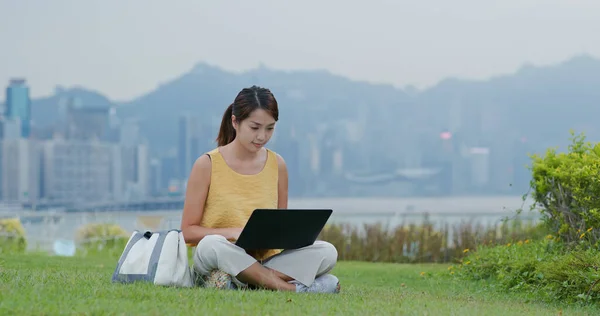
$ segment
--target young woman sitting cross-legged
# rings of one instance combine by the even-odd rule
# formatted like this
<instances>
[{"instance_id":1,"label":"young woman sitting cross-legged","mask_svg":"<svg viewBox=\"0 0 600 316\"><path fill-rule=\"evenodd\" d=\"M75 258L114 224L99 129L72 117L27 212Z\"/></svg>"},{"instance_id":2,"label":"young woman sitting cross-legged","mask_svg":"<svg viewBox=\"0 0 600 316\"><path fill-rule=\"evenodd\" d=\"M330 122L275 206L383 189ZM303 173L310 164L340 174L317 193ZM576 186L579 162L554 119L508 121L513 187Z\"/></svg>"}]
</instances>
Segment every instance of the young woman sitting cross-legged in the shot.
<instances>
[{"instance_id":1,"label":"young woman sitting cross-legged","mask_svg":"<svg viewBox=\"0 0 600 316\"><path fill-rule=\"evenodd\" d=\"M181 226L186 243L197 245L193 258L195 272L206 281L205 285L235 289L251 287L283 291L338 293L340 288L338 278L329 273L337 262L337 250L332 244L318 240L312 245L299 249L279 251L274 249L257 253L249 253L234 244L254 209L266 209L287 208L288 198L288 178L286 165L282 157L265 147L272 135L278 118L278 104L272 93L267 89L254 86L242 90L224 113L217 141L218 147L198 158L194 164L188 180Z\"/></svg>"}]
</instances>

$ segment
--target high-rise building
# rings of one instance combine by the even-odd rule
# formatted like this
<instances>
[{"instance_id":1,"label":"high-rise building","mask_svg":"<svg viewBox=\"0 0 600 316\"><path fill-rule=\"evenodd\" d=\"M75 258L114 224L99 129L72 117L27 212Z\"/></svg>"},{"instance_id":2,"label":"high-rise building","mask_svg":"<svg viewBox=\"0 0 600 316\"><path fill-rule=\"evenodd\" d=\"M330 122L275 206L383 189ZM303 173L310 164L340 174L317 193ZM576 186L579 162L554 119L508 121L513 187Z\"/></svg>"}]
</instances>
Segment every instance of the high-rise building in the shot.
<instances>
[{"instance_id":1,"label":"high-rise building","mask_svg":"<svg viewBox=\"0 0 600 316\"><path fill-rule=\"evenodd\" d=\"M110 107L101 107L77 106L70 104L67 111L66 130L67 139L84 141L95 140L105 141L108 140L110 131L109 126Z\"/></svg>"},{"instance_id":2,"label":"high-rise building","mask_svg":"<svg viewBox=\"0 0 600 316\"><path fill-rule=\"evenodd\" d=\"M146 198L148 195L148 188L150 183L149 174L150 169L149 166L148 149L146 145L142 144L140 144L133 146L120 146L121 150L121 161L120 163L121 169L120 173L123 181L123 195L116 197L128 200L133 200Z\"/></svg>"},{"instance_id":3,"label":"high-rise building","mask_svg":"<svg viewBox=\"0 0 600 316\"><path fill-rule=\"evenodd\" d=\"M1 199L5 201L20 202L34 202L38 200L40 196L40 185L41 149L38 143L27 139L20 138L18 139L5 139L0 142L0 151L1 157L0 161L1 189Z\"/></svg>"},{"instance_id":4,"label":"high-rise building","mask_svg":"<svg viewBox=\"0 0 600 316\"><path fill-rule=\"evenodd\" d=\"M180 184L181 181L177 181L178 175L178 170L177 165L178 161L177 156L173 153L174 154L169 154L161 158L160 163L160 187L163 188L172 193L181 191L182 187Z\"/></svg>"},{"instance_id":5,"label":"high-rise building","mask_svg":"<svg viewBox=\"0 0 600 316\"><path fill-rule=\"evenodd\" d=\"M118 163L115 170L115 163L121 162L114 157L119 155L118 146L98 142L76 141L70 141L58 139L44 142L43 186L44 198L52 200L75 202L87 202L112 200L116 194L120 193L120 184L122 180L122 170Z\"/></svg>"},{"instance_id":6,"label":"high-rise building","mask_svg":"<svg viewBox=\"0 0 600 316\"><path fill-rule=\"evenodd\" d=\"M25 138L29 138L31 131L31 102L29 92L29 88L24 79L12 79L6 89L6 102L5 115L7 119L20 121L21 129L21 137Z\"/></svg>"},{"instance_id":7,"label":"high-rise building","mask_svg":"<svg viewBox=\"0 0 600 316\"><path fill-rule=\"evenodd\" d=\"M13 120L5 117L0 119L0 140L13 140L21 138L21 124L20 120Z\"/></svg>"},{"instance_id":8,"label":"high-rise building","mask_svg":"<svg viewBox=\"0 0 600 316\"><path fill-rule=\"evenodd\" d=\"M194 163L200 154L199 126L196 118L194 116L180 116L178 127L178 140L177 157L178 161L177 165L180 180L187 179Z\"/></svg>"},{"instance_id":9,"label":"high-rise building","mask_svg":"<svg viewBox=\"0 0 600 316\"><path fill-rule=\"evenodd\" d=\"M489 148L483 147L475 147L469 149L470 163L471 168L470 173L471 177L470 179L470 183L472 187L475 191L481 191L487 189L487 186L490 181L490 152Z\"/></svg>"},{"instance_id":10,"label":"high-rise building","mask_svg":"<svg viewBox=\"0 0 600 316\"><path fill-rule=\"evenodd\" d=\"M160 160L155 158L150 160L149 173L149 194L152 196L158 196L161 192L161 172L160 174L161 169Z\"/></svg>"},{"instance_id":11,"label":"high-rise building","mask_svg":"<svg viewBox=\"0 0 600 316\"><path fill-rule=\"evenodd\" d=\"M119 144L126 146L134 146L142 143L140 135L140 130L139 125L137 121L132 119L124 121L119 127Z\"/></svg>"}]
</instances>

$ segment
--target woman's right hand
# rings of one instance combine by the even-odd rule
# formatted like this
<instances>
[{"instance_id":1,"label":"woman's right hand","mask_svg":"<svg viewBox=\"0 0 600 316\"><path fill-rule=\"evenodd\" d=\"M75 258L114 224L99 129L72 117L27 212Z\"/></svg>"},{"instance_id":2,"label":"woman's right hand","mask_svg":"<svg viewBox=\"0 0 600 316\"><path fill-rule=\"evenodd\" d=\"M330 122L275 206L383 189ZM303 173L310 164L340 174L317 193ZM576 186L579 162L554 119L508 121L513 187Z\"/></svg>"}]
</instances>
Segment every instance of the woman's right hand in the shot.
<instances>
[{"instance_id":1,"label":"woman's right hand","mask_svg":"<svg viewBox=\"0 0 600 316\"><path fill-rule=\"evenodd\" d=\"M238 240L243 228L230 228L228 231L228 236L226 236L227 239L234 242Z\"/></svg>"}]
</instances>

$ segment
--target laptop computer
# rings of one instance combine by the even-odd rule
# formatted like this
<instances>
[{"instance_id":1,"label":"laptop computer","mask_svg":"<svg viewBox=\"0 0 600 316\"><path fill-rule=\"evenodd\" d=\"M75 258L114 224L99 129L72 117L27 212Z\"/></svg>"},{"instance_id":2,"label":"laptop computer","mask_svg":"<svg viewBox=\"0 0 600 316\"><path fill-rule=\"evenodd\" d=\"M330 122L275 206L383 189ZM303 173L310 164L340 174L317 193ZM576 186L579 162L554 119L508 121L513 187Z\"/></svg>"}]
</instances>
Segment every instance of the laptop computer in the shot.
<instances>
[{"instance_id":1,"label":"laptop computer","mask_svg":"<svg viewBox=\"0 0 600 316\"><path fill-rule=\"evenodd\" d=\"M296 249L311 245L314 243L331 215L333 211L330 209L255 209L251 215L235 244L240 247L246 250L287 249Z\"/></svg>"}]
</instances>

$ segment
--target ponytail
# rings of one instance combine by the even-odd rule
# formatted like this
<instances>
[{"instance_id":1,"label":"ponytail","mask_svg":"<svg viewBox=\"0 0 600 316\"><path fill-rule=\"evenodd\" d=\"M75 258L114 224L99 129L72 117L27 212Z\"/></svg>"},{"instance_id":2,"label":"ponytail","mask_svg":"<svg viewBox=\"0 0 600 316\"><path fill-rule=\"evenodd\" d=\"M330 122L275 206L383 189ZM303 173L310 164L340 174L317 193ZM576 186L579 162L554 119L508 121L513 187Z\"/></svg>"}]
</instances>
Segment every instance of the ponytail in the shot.
<instances>
[{"instance_id":1,"label":"ponytail","mask_svg":"<svg viewBox=\"0 0 600 316\"><path fill-rule=\"evenodd\" d=\"M218 135L216 141L217 139L218 146L224 146L230 143L235 139L236 133L231 121L232 119L233 104L231 104L226 110L223 116Z\"/></svg>"}]
</instances>

